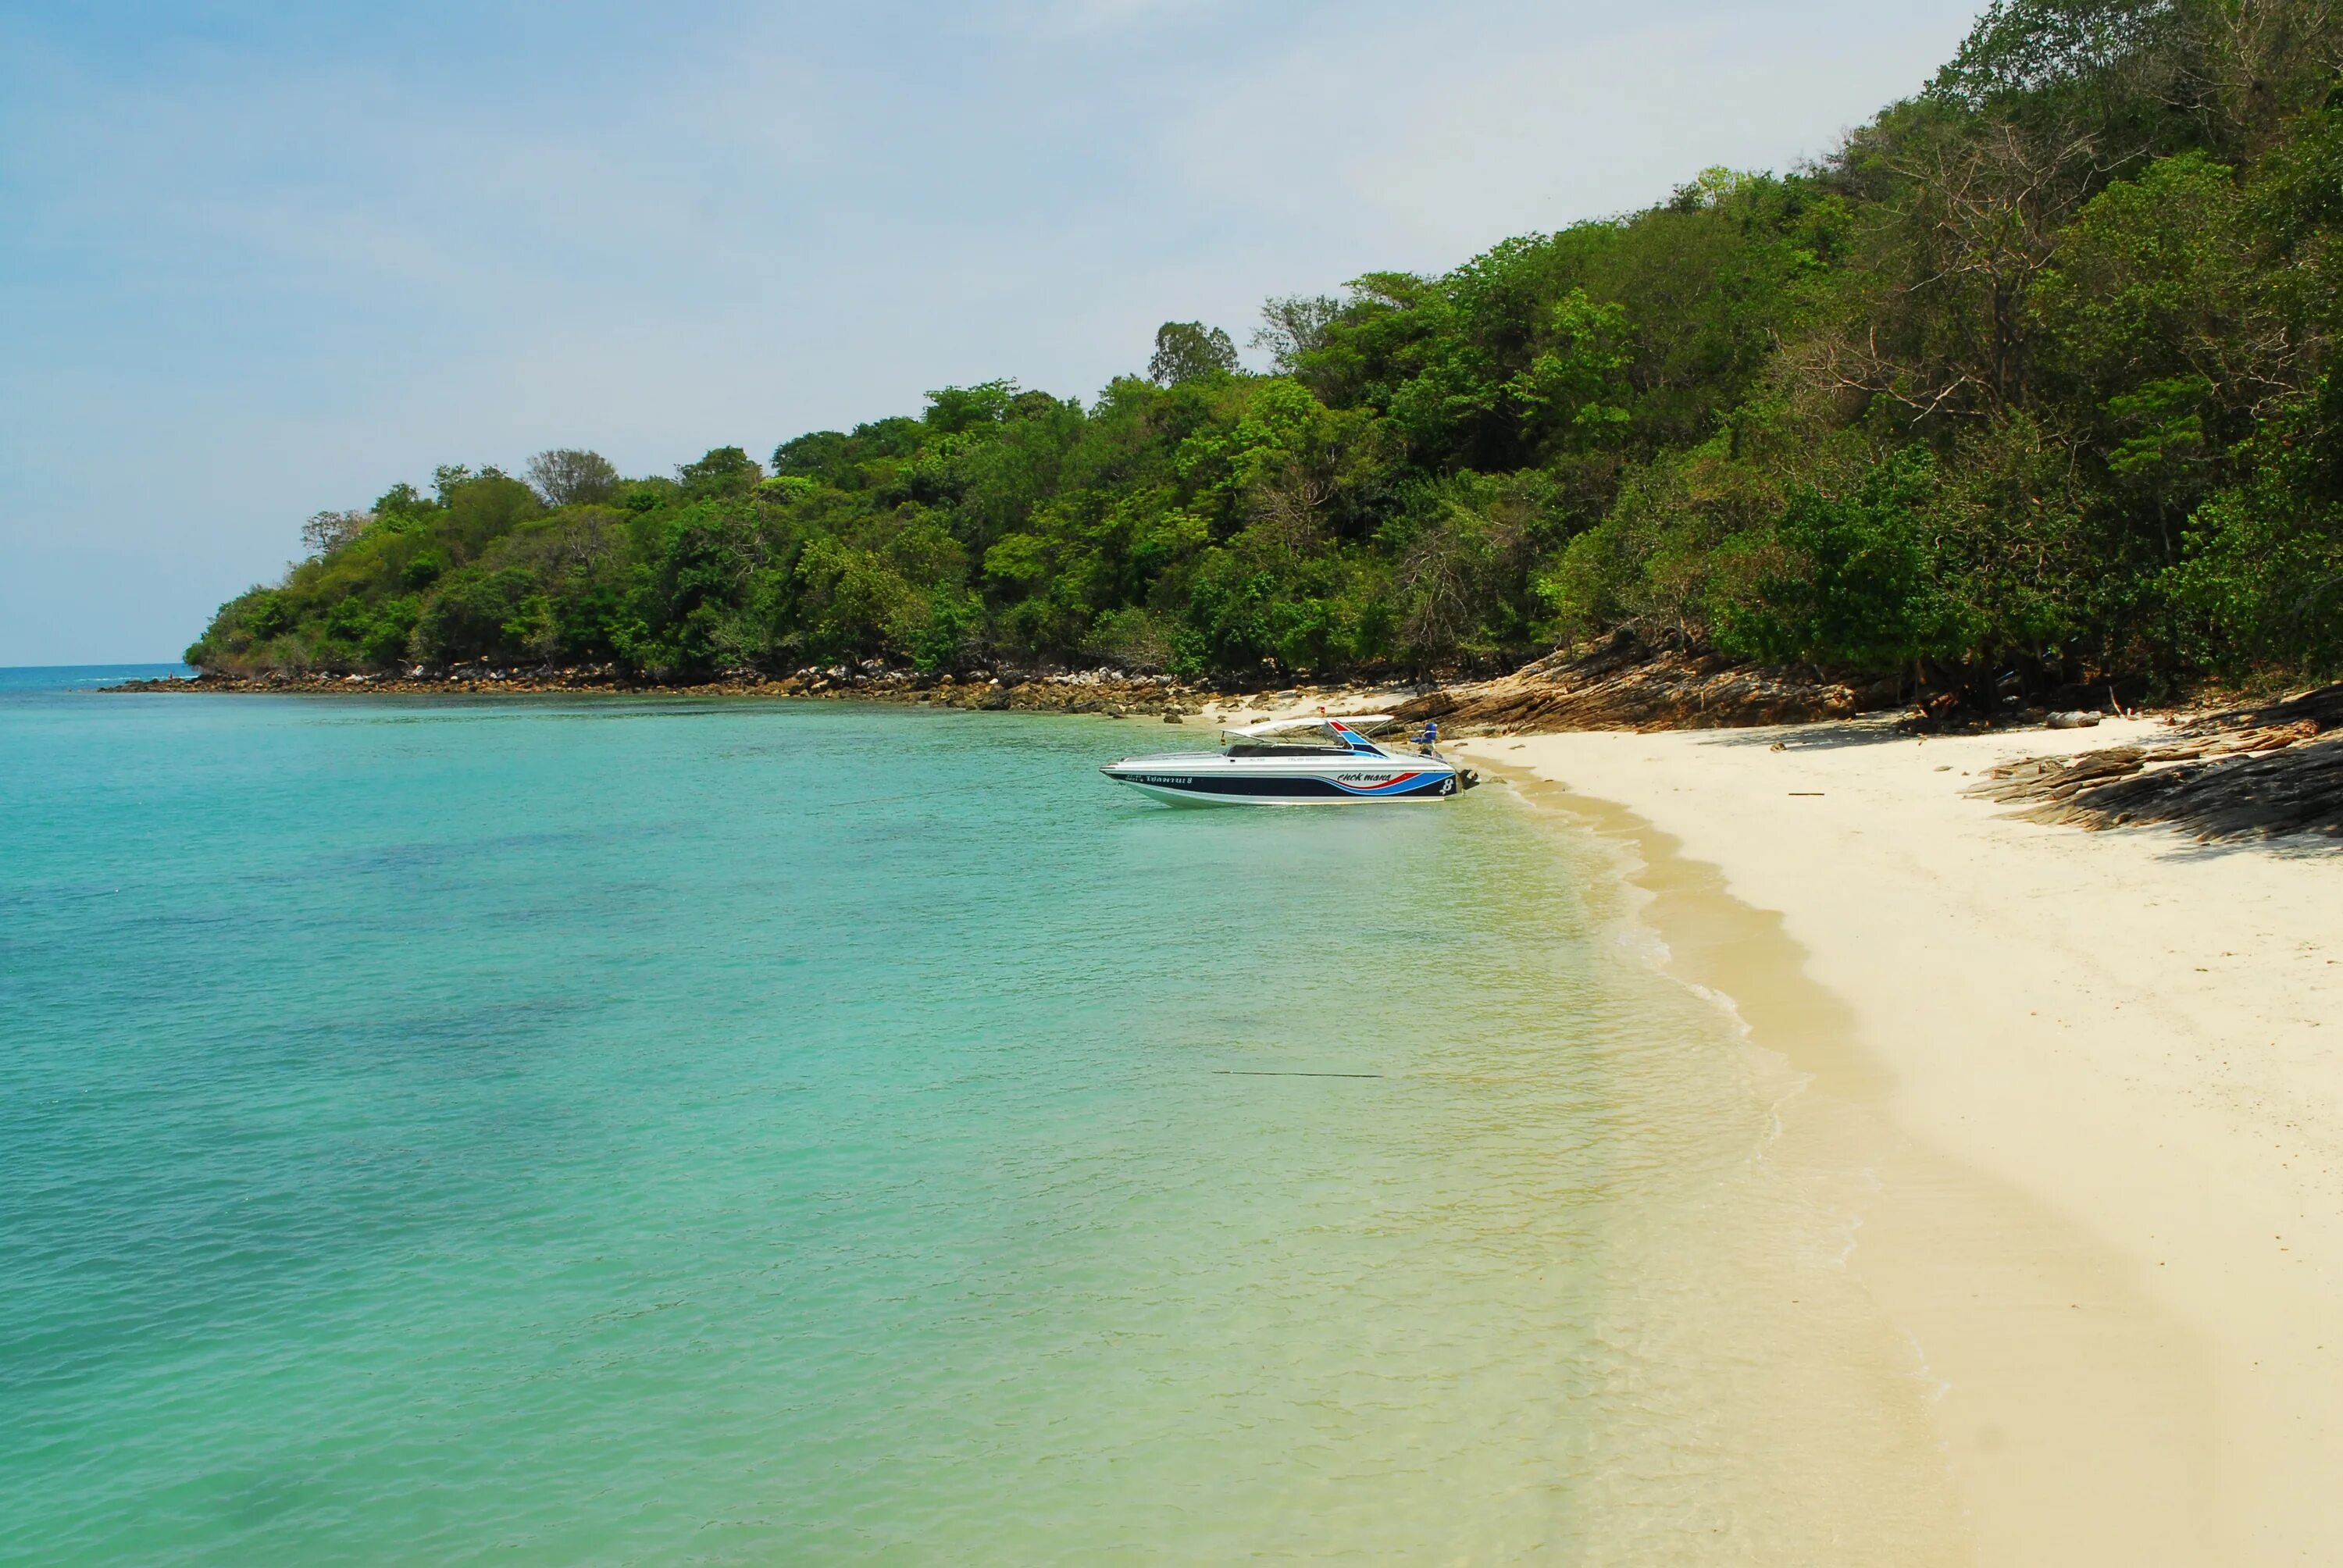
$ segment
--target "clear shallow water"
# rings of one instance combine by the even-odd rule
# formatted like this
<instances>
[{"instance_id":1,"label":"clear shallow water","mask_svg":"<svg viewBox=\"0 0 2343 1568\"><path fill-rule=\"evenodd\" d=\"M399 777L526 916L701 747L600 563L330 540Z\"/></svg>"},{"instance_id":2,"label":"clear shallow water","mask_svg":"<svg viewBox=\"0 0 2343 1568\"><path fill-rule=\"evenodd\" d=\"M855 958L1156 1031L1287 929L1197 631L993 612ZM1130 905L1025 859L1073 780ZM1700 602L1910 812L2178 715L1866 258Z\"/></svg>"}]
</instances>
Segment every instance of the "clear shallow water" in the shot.
<instances>
[{"instance_id":1,"label":"clear shallow water","mask_svg":"<svg viewBox=\"0 0 2343 1568\"><path fill-rule=\"evenodd\" d=\"M1846 1194L1765 1160L1780 1081L1704 1002L1652 970L1604 857L1493 789L1424 809L1190 813L1156 808L1099 779L1094 763L1163 733L1106 721L720 701L419 701L91 695L46 672L0 680L0 1560L32 1563L1079 1563L1326 1558L1498 1562L1870 1561L1948 1529L1911 1369L1843 1273Z\"/></svg>"}]
</instances>

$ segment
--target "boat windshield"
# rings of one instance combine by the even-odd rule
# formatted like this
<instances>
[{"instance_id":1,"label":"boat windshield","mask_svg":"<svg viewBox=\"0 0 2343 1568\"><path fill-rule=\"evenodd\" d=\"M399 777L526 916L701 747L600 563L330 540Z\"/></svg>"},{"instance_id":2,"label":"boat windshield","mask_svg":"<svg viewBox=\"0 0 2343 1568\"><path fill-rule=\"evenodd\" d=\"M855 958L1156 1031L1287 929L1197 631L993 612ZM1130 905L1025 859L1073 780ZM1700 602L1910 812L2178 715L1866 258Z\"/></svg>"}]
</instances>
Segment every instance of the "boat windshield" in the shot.
<instances>
[{"instance_id":1,"label":"boat windshield","mask_svg":"<svg viewBox=\"0 0 2343 1568\"><path fill-rule=\"evenodd\" d=\"M1335 757L1356 754L1367 742L1367 732L1390 721L1379 716L1353 720L1322 719L1274 721L1229 732L1228 755L1238 757Z\"/></svg>"}]
</instances>

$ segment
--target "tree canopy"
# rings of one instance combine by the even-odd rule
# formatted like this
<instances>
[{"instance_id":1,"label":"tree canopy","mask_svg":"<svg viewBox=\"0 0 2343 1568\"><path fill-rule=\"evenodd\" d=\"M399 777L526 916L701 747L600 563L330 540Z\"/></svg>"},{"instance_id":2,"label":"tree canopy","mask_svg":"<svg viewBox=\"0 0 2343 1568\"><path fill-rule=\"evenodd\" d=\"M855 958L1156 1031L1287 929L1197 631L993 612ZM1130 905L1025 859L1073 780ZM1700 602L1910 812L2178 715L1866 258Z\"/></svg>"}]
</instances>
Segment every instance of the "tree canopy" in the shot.
<instances>
[{"instance_id":1,"label":"tree canopy","mask_svg":"<svg viewBox=\"0 0 2343 1568\"><path fill-rule=\"evenodd\" d=\"M539 453L518 477L459 465L304 527L307 559L223 608L188 658L206 668L365 669L471 659L607 662L676 678L880 656L938 671L1000 658L1236 675L1486 669L1617 629L1872 675L1932 669L1956 681L2330 672L2343 663L2343 392L2332 359L2343 277L2343 12L2321 0L1996 0L1925 93L1887 108L1822 161L1786 174L1706 171L1646 211L1503 241L1440 276L1385 271L1265 305L1250 373L1222 328L1166 322L1146 367L1082 402L1001 381L934 390L920 412L782 439L766 459L724 446L666 476L628 477L591 451Z\"/></svg>"},{"instance_id":2,"label":"tree canopy","mask_svg":"<svg viewBox=\"0 0 2343 1568\"><path fill-rule=\"evenodd\" d=\"M1167 322L1159 328L1149 372L1151 378L1165 387L1219 374L1233 374L1241 368L1239 357L1230 336L1221 327L1208 327L1201 322Z\"/></svg>"}]
</instances>

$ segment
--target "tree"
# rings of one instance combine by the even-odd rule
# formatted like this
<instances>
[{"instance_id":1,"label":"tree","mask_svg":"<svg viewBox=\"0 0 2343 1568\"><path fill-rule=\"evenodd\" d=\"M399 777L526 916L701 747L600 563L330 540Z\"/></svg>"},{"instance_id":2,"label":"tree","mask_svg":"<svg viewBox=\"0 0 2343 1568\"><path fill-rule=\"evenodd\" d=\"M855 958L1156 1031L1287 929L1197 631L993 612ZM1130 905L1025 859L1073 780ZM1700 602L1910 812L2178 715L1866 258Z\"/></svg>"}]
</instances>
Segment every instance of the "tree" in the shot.
<instances>
[{"instance_id":1,"label":"tree","mask_svg":"<svg viewBox=\"0 0 2343 1568\"><path fill-rule=\"evenodd\" d=\"M375 513L357 510L321 510L311 517L302 527L301 537L304 547L310 556L320 558L332 554L355 539L375 522Z\"/></svg>"},{"instance_id":2,"label":"tree","mask_svg":"<svg viewBox=\"0 0 2343 1568\"><path fill-rule=\"evenodd\" d=\"M1005 423L1019 413L1021 394L1015 380L996 380L968 387L944 387L927 393L929 406L922 421L938 434L950 435L978 427Z\"/></svg>"},{"instance_id":3,"label":"tree","mask_svg":"<svg viewBox=\"0 0 2343 1568\"><path fill-rule=\"evenodd\" d=\"M696 462L679 466L678 475L687 495L696 498L744 493L754 488L763 477L763 468L739 446L711 449Z\"/></svg>"},{"instance_id":4,"label":"tree","mask_svg":"<svg viewBox=\"0 0 2343 1568\"><path fill-rule=\"evenodd\" d=\"M605 502L616 496L619 477L616 467L598 453L585 449L559 448L538 452L527 465L528 479L549 509L574 505Z\"/></svg>"},{"instance_id":5,"label":"tree","mask_svg":"<svg viewBox=\"0 0 2343 1568\"><path fill-rule=\"evenodd\" d=\"M1955 56L1930 85L1931 95L1975 111L2000 100L2053 97L2139 70L2152 62L2175 23L2177 8L2167 0L1993 0Z\"/></svg>"},{"instance_id":6,"label":"tree","mask_svg":"<svg viewBox=\"0 0 2343 1568\"><path fill-rule=\"evenodd\" d=\"M1821 164L1786 176L1708 171L1648 210L1502 240L1446 272L1366 271L1335 293L1272 297L1252 342L1275 370L1243 375L1229 335L1194 320L1162 325L1150 366L1083 403L998 380L931 391L923 410L782 440L768 471L730 446L662 477L623 479L591 452L547 451L518 478L461 465L311 522L308 558L223 610L196 650L225 670L356 668L417 656L586 659L675 677L878 655L940 670L967 661L1120 662L1212 676L1501 667L1606 633L1939 679L1955 668L1978 700L2006 704L2010 683L2182 682L2217 668L2287 679L2343 665L2343 0L1997 0L1930 91L1885 109Z\"/></svg>"},{"instance_id":7,"label":"tree","mask_svg":"<svg viewBox=\"0 0 2343 1568\"><path fill-rule=\"evenodd\" d=\"M1864 174L1893 183L1870 223L1869 249L1840 319L1799 347L1800 370L1813 382L1881 401L1906 426L1934 427L1956 417L1977 419L2004 414L2028 396L2037 317L2031 291L2053 262L2060 233L2110 170L2090 136L2038 136L2013 118L1940 123L1922 117L1864 153Z\"/></svg>"},{"instance_id":8,"label":"tree","mask_svg":"<svg viewBox=\"0 0 2343 1568\"><path fill-rule=\"evenodd\" d=\"M1936 466L1926 449L1911 447L1872 471L1851 495L1831 497L1810 487L1793 497L1777 531L1787 556L1757 578L1754 604L1726 606L1718 626L1719 642L1735 652L1775 660L1807 660L1873 672L1889 672L1922 658L1956 656L1964 647L1967 628L1958 608L1946 595L1936 572L1923 514L1936 484Z\"/></svg>"},{"instance_id":9,"label":"tree","mask_svg":"<svg viewBox=\"0 0 2343 1568\"><path fill-rule=\"evenodd\" d=\"M1220 374L1233 373L1241 367L1232 341L1223 329L1205 327L1201 322L1167 322L1159 328L1150 366L1150 377L1166 387Z\"/></svg>"},{"instance_id":10,"label":"tree","mask_svg":"<svg viewBox=\"0 0 2343 1568\"><path fill-rule=\"evenodd\" d=\"M1276 372L1291 376L1301 367L1303 357L1325 347L1331 328L1341 315L1341 303L1330 296L1293 296L1270 297L1262 307L1262 325L1252 333L1249 347L1270 353Z\"/></svg>"},{"instance_id":11,"label":"tree","mask_svg":"<svg viewBox=\"0 0 2343 1568\"><path fill-rule=\"evenodd\" d=\"M1560 440L1598 443L1625 426L1632 417L1623 405L1630 395L1624 379L1633 357L1626 346L1629 331L1626 312L1617 305L1595 305L1583 289L1574 289L1551 311L1552 348L1537 356L1529 367L1513 377L1507 387L1527 429L1558 429Z\"/></svg>"}]
</instances>

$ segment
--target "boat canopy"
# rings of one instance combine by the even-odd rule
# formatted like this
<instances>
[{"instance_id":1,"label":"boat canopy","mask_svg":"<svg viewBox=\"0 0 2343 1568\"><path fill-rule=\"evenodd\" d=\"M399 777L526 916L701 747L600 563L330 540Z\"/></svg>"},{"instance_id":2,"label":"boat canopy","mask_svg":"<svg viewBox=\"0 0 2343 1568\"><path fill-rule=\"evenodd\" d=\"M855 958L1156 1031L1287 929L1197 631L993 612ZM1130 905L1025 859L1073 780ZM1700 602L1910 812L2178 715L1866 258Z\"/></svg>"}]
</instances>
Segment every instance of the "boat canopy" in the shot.
<instances>
[{"instance_id":1,"label":"boat canopy","mask_svg":"<svg viewBox=\"0 0 2343 1568\"><path fill-rule=\"evenodd\" d=\"M1256 739L1309 729L1331 729L1339 725L1342 729L1363 734L1395 722L1390 715L1371 715L1363 716L1334 715L1288 719L1268 721L1243 728L1226 729L1226 733L1245 739Z\"/></svg>"}]
</instances>

